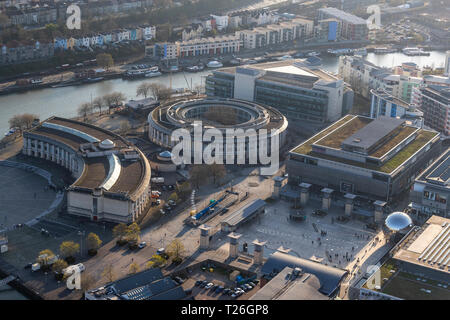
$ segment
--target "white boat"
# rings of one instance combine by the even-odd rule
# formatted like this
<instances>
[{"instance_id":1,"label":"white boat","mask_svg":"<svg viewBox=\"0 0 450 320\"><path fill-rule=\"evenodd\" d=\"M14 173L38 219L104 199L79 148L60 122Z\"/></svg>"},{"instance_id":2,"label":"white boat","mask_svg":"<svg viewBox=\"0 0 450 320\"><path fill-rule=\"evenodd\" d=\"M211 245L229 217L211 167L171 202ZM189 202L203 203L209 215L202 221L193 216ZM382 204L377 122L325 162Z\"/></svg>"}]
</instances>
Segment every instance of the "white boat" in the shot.
<instances>
[{"instance_id":1,"label":"white boat","mask_svg":"<svg viewBox=\"0 0 450 320\"><path fill-rule=\"evenodd\" d=\"M393 53L398 51L395 49L384 47L377 47L379 48L374 48L374 53L376 54L378 54Z\"/></svg>"},{"instance_id":2,"label":"white boat","mask_svg":"<svg viewBox=\"0 0 450 320\"><path fill-rule=\"evenodd\" d=\"M213 60L213 61L208 62L207 67L210 68L218 68L223 67L223 64L217 61Z\"/></svg>"},{"instance_id":3,"label":"white boat","mask_svg":"<svg viewBox=\"0 0 450 320\"><path fill-rule=\"evenodd\" d=\"M153 67L149 69L145 72L145 77L149 78L154 77L156 77L162 75L162 73L160 72L158 67L156 66L154 67Z\"/></svg>"},{"instance_id":4,"label":"white boat","mask_svg":"<svg viewBox=\"0 0 450 320\"><path fill-rule=\"evenodd\" d=\"M406 48L402 49L402 51L405 55L412 56L417 56L430 55L430 53L428 52L423 51L423 49L415 47L410 47L412 48Z\"/></svg>"},{"instance_id":5,"label":"white boat","mask_svg":"<svg viewBox=\"0 0 450 320\"><path fill-rule=\"evenodd\" d=\"M313 52L315 51L309 53L306 55L311 57L314 56L318 56L321 54L318 52Z\"/></svg>"}]
</instances>

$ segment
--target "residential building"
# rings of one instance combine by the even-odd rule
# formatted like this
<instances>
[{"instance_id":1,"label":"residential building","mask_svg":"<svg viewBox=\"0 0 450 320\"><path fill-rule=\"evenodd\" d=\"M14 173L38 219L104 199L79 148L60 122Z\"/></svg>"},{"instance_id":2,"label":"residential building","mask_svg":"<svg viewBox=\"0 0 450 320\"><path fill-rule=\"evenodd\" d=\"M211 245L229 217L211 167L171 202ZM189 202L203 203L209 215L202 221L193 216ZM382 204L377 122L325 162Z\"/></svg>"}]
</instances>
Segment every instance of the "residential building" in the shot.
<instances>
[{"instance_id":1,"label":"residential building","mask_svg":"<svg viewBox=\"0 0 450 320\"><path fill-rule=\"evenodd\" d=\"M239 31L235 33L242 39L244 49L255 49L274 45L285 42L288 42L299 39L306 39L312 37L314 31L313 28L313 21L300 18L296 18L289 21L277 24L273 24L262 27L258 27L251 29Z\"/></svg>"},{"instance_id":2,"label":"residential building","mask_svg":"<svg viewBox=\"0 0 450 320\"><path fill-rule=\"evenodd\" d=\"M446 86L428 85L428 86L419 88L416 92L417 94L416 100L420 109L424 115L424 124L440 132L446 136L450 136L450 87Z\"/></svg>"},{"instance_id":3,"label":"residential building","mask_svg":"<svg viewBox=\"0 0 450 320\"><path fill-rule=\"evenodd\" d=\"M319 191L326 187L337 195L349 193L363 198L388 202L409 190L418 174L440 155L441 149L440 133L434 131L416 127L410 124L406 120L382 116L375 119L361 116L347 115L290 151L287 169L290 184L297 185L304 182L312 185L312 190Z\"/></svg>"},{"instance_id":4,"label":"residential building","mask_svg":"<svg viewBox=\"0 0 450 320\"><path fill-rule=\"evenodd\" d=\"M11 41L5 44L0 44L0 65L16 64L21 63L42 60L50 58L54 56L54 42L46 43L41 43L38 41L26 41L22 42L16 41Z\"/></svg>"},{"instance_id":5,"label":"residential building","mask_svg":"<svg viewBox=\"0 0 450 320\"><path fill-rule=\"evenodd\" d=\"M380 88L395 96L398 94L398 88L400 81L400 75L395 75L388 69L379 67L372 63L358 56L340 56L339 59L338 73L352 88L355 92L366 98L370 98L370 90L375 88L375 90Z\"/></svg>"},{"instance_id":6,"label":"residential building","mask_svg":"<svg viewBox=\"0 0 450 320\"><path fill-rule=\"evenodd\" d=\"M342 110L346 108L344 105L345 97L349 93L345 91L344 81L315 66L307 66L304 60L299 59L257 64L241 67L233 67L216 70L206 78L206 94L210 96L241 99L258 102L277 108L290 120L303 120L321 123L338 120L342 115Z\"/></svg>"},{"instance_id":7,"label":"residential building","mask_svg":"<svg viewBox=\"0 0 450 320\"><path fill-rule=\"evenodd\" d=\"M410 199L411 203L409 206L411 210L410 214L421 215L437 215L449 218L450 214L450 147L444 153L423 172L415 180L414 185L410 192Z\"/></svg>"},{"instance_id":8,"label":"residential building","mask_svg":"<svg viewBox=\"0 0 450 320\"><path fill-rule=\"evenodd\" d=\"M215 15L211 15L212 19L213 19L215 24L215 28L219 31L221 31L227 28L228 28L228 22L229 18L227 15L221 16Z\"/></svg>"},{"instance_id":9,"label":"residential building","mask_svg":"<svg viewBox=\"0 0 450 320\"><path fill-rule=\"evenodd\" d=\"M378 90L371 89L371 99L370 118L377 118L381 116L386 116L396 118L401 118L406 119L413 122L414 125L420 127L423 125L423 113L415 106L388 93L382 89L376 89Z\"/></svg>"},{"instance_id":10,"label":"residential building","mask_svg":"<svg viewBox=\"0 0 450 320\"><path fill-rule=\"evenodd\" d=\"M185 57L207 55L218 55L223 54L236 53L240 51L240 39L233 35L226 35L222 36L202 38L179 42L175 43L178 47L179 53L179 57Z\"/></svg>"},{"instance_id":11,"label":"residential building","mask_svg":"<svg viewBox=\"0 0 450 320\"><path fill-rule=\"evenodd\" d=\"M10 7L5 10L5 13L9 18L12 25L20 25L24 26L33 25L43 25L56 22L57 18L57 11L56 7L50 6L44 6L42 7L36 7L32 8L18 9L15 7Z\"/></svg>"},{"instance_id":12,"label":"residential building","mask_svg":"<svg viewBox=\"0 0 450 320\"><path fill-rule=\"evenodd\" d=\"M341 32L342 24L340 20L333 18L328 19L320 20L315 28L315 37L317 41L322 42L332 42L339 41L341 36Z\"/></svg>"},{"instance_id":13,"label":"residential building","mask_svg":"<svg viewBox=\"0 0 450 320\"><path fill-rule=\"evenodd\" d=\"M200 24L192 24L192 25L182 30L182 41L186 41L194 39L198 39L198 38L202 37L203 33L204 30L202 25Z\"/></svg>"},{"instance_id":14,"label":"residential building","mask_svg":"<svg viewBox=\"0 0 450 320\"><path fill-rule=\"evenodd\" d=\"M179 57L179 47L178 43L157 43L155 44L150 46L146 46L145 50L147 56L162 59L175 59Z\"/></svg>"},{"instance_id":15,"label":"residential building","mask_svg":"<svg viewBox=\"0 0 450 320\"><path fill-rule=\"evenodd\" d=\"M356 16L332 7L325 8L320 8L318 11L318 21L333 18L340 20L342 24L341 29L341 38L348 40L357 40L359 41L368 39L368 29L366 20Z\"/></svg>"}]
</instances>

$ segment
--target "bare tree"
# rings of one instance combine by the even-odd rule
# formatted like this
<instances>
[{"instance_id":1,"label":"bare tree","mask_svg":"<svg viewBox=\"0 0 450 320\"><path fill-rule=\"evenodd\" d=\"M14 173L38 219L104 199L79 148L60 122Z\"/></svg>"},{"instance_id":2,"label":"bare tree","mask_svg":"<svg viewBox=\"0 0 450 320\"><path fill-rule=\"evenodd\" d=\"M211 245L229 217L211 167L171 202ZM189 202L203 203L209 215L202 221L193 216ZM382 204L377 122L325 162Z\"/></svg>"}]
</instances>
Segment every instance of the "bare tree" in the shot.
<instances>
[{"instance_id":1,"label":"bare tree","mask_svg":"<svg viewBox=\"0 0 450 320\"><path fill-rule=\"evenodd\" d=\"M19 128L22 132L22 130L31 128L32 125L35 119L38 119L38 116L33 114L26 113L24 114L16 115L12 117L9 121L10 128Z\"/></svg>"},{"instance_id":2,"label":"bare tree","mask_svg":"<svg viewBox=\"0 0 450 320\"><path fill-rule=\"evenodd\" d=\"M101 114L102 108L104 104L104 99L101 97L97 97L93 100L92 105L93 109L98 109L101 116Z\"/></svg>"},{"instance_id":3,"label":"bare tree","mask_svg":"<svg viewBox=\"0 0 450 320\"><path fill-rule=\"evenodd\" d=\"M172 93L171 92L170 88L169 88L164 85L163 85L156 83L151 83L149 87L151 87L149 89L155 99L155 100L164 101L168 100L171 96Z\"/></svg>"},{"instance_id":4,"label":"bare tree","mask_svg":"<svg viewBox=\"0 0 450 320\"><path fill-rule=\"evenodd\" d=\"M210 175L213 177L214 184L226 175L226 170L224 165L222 164L217 164L215 163L209 166Z\"/></svg>"},{"instance_id":5,"label":"bare tree","mask_svg":"<svg viewBox=\"0 0 450 320\"><path fill-rule=\"evenodd\" d=\"M103 277L109 282L113 282L115 278L115 274L113 269L113 265L111 264L107 264L102 273L102 277Z\"/></svg>"},{"instance_id":6,"label":"bare tree","mask_svg":"<svg viewBox=\"0 0 450 320\"><path fill-rule=\"evenodd\" d=\"M138 87L136 91L136 95L139 96L144 96L144 98L147 98L150 92L151 92L151 88L152 84L148 82L142 82Z\"/></svg>"},{"instance_id":7,"label":"bare tree","mask_svg":"<svg viewBox=\"0 0 450 320\"><path fill-rule=\"evenodd\" d=\"M80 105L78 109L78 113L79 115L84 117L84 121L88 120L87 119L87 116L91 113L93 108L91 103L84 103Z\"/></svg>"}]
</instances>

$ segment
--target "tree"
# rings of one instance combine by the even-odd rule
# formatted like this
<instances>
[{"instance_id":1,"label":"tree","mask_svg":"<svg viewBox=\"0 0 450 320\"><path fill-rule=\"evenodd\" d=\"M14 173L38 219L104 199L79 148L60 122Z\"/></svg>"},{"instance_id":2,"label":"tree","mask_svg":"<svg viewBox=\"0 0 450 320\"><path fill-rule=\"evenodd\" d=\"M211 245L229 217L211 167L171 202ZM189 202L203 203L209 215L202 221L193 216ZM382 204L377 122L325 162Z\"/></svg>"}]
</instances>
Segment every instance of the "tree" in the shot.
<instances>
[{"instance_id":1,"label":"tree","mask_svg":"<svg viewBox=\"0 0 450 320\"><path fill-rule=\"evenodd\" d=\"M166 260L160 255L154 254L151 258L147 263L146 266L146 268L155 268L163 266L165 264Z\"/></svg>"},{"instance_id":2,"label":"tree","mask_svg":"<svg viewBox=\"0 0 450 320\"><path fill-rule=\"evenodd\" d=\"M151 83L149 86L149 90L154 98L156 100L160 101L164 101L168 100L171 96L171 92L170 88L169 88L164 85L157 83Z\"/></svg>"},{"instance_id":3,"label":"tree","mask_svg":"<svg viewBox=\"0 0 450 320\"><path fill-rule=\"evenodd\" d=\"M114 237L119 237L118 244L124 242L124 239L127 234L128 229L125 223L120 223L113 228L113 233Z\"/></svg>"},{"instance_id":4,"label":"tree","mask_svg":"<svg viewBox=\"0 0 450 320\"><path fill-rule=\"evenodd\" d=\"M187 181L184 182L180 184L177 183L176 191L178 196L182 199L186 199L191 193L192 189L190 183Z\"/></svg>"},{"instance_id":5,"label":"tree","mask_svg":"<svg viewBox=\"0 0 450 320\"><path fill-rule=\"evenodd\" d=\"M83 116L85 122L87 119L87 115L91 113L93 109L91 103L82 103L78 108L78 114L81 116Z\"/></svg>"},{"instance_id":6,"label":"tree","mask_svg":"<svg viewBox=\"0 0 450 320\"><path fill-rule=\"evenodd\" d=\"M62 242L59 249L61 255L66 261L70 262L75 260L75 255L79 252L80 248L79 244L72 241L66 241Z\"/></svg>"},{"instance_id":7,"label":"tree","mask_svg":"<svg viewBox=\"0 0 450 320\"><path fill-rule=\"evenodd\" d=\"M92 108L94 109L98 109L101 116L101 114L102 108L104 104L104 99L101 97L97 97L93 100L92 104Z\"/></svg>"},{"instance_id":8,"label":"tree","mask_svg":"<svg viewBox=\"0 0 450 320\"><path fill-rule=\"evenodd\" d=\"M131 127L128 120L122 120L120 123L119 131L121 135L125 135L131 128Z\"/></svg>"},{"instance_id":9,"label":"tree","mask_svg":"<svg viewBox=\"0 0 450 320\"><path fill-rule=\"evenodd\" d=\"M106 279L109 282L113 282L115 278L115 274L113 269L113 265L112 264L108 264L104 269L102 273L102 277Z\"/></svg>"},{"instance_id":10,"label":"tree","mask_svg":"<svg viewBox=\"0 0 450 320\"><path fill-rule=\"evenodd\" d=\"M134 274L138 273L140 269L138 264L136 263L132 263L129 268L129 274Z\"/></svg>"},{"instance_id":11,"label":"tree","mask_svg":"<svg viewBox=\"0 0 450 320\"><path fill-rule=\"evenodd\" d=\"M127 240L135 243L139 241L140 237L140 228L136 222L133 222L127 229Z\"/></svg>"},{"instance_id":12,"label":"tree","mask_svg":"<svg viewBox=\"0 0 450 320\"><path fill-rule=\"evenodd\" d=\"M217 164L215 163L209 166L210 172L213 177L214 184L226 175L226 170L224 165L222 164Z\"/></svg>"},{"instance_id":13,"label":"tree","mask_svg":"<svg viewBox=\"0 0 450 320\"><path fill-rule=\"evenodd\" d=\"M167 251L168 255L172 257L174 262L178 263L181 262L182 258L182 254L183 254L185 250L184 246L180 240L178 239L174 239L169 245L167 248Z\"/></svg>"},{"instance_id":14,"label":"tree","mask_svg":"<svg viewBox=\"0 0 450 320\"><path fill-rule=\"evenodd\" d=\"M96 56L97 65L103 68L108 70L110 67L114 66L114 61L111 54L105 53L101 53Z\"/></svg>"},{"instance_id":15,"label":"tree","mask_svg":"<svg viewBox=\"0 0 450 320\"><path fill-rule=\"evenodd\" d=\"M209 176L208 175L208 166L204 165L197 164L192 166L189 173L190 173L190 180L197 189L198 189L201 183L202 185L205 181L205 177Z\"/></svg>"},{"instance_id":16,"label":"tree","mask_svg":"<svg viewBox=\"0 0 450 320\"><path fill-rule=\"evenodd\" d=\"M111 94L111 98L114 105L117 106L121 105L124 100L126 100L126 98L124 94L120 92L114 92Z\"/></svg>"},{"instance_id":17,"label":"tree","mask_svg":"<svg viewBox=\"0 0 450 320\"><path fill-rule=\"evenodd\" d=\"M18 115L14 115L9 121L10 128L18 128L21 130L27 129L31 128L34 121L34 120L39 118L40 117L34 114L25 113Z\"/></svg>"},{"instance_id":18,"label":"tree","mask_svg":"<svg viewBox=\"0 0 450 320\"><path fill-rule=\"evenodd\" d=\"M178 202L179 198L176 192L172 192L168 199L169 201L172 200L170 201Z\"/></svg>"},{"instance_id":19,"label":"tree","mask_svg":"<svg viewBox=\"0 0 450 320\"><path fill-rule=\"evenodd\" d=\"M59 280L61 280L63 277L63 270L68 267L68 263L64 260L62 259L58 259L52 266L52 270L55 274L55 277Z\"/></svg>"},{"instance_id":20,"label":"tree","mask_svg":"<svg viewBox=\"0 0 450 320\"><path fill-rule=\"evenodd\" d=\"M89 233L86 239L87 248L91 254L96 254L102 243L102 241L97 234L90 232L92 233Z\"/></svg>"},{"instance_id":21,"label":"tree","mask_svg":"<svg viewBox=\"0 0 450 320\"><path fill-rule=\"evenodd\" d=\"M148 98L147 97L151 91L151 88L152 84L147 82L142 82L138 87L136 91L136 95L139 96L144 96L144 98Z\"/></svg>"},{"instance_id":22,"label":"tree","mask_svg":"<svg viewBox=\"0 0 450 320\"><path fill-rule=\"evenodd\" d=\"M49 266L49 264L50 260L54 258L55 254L49 249L45 249L45 250L40 251L37 260L36 258L36 262L40 264L41 266L45 268Z\"/></svg>"}]
</instances>

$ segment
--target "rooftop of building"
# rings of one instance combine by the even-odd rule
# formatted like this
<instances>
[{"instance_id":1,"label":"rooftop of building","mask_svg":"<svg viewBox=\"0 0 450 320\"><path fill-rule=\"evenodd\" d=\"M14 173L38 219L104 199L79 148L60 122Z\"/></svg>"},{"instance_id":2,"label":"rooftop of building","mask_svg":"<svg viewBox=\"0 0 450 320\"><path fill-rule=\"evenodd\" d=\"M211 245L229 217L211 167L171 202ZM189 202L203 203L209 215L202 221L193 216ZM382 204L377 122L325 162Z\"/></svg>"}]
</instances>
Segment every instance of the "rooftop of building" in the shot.
<instances>
[{"instance_id":1,"label":"rooftop of building","mask_svg":"<svg viewBox=\"0 0 450 320\"><path fill-rule=\"evenodd\" d=\"M241 70L247 70L264 71L259 79L269 81L290 85L295 85L307 88L312 88L315 83L320 80L326 83L338 81L339 78L317 67L306 67L304 59L291 59L282 61L268 62L236 67L232 67L222 68L215 71L220 73L235 74L238 67Z\"/></svg>"},{"instance_id":2,"label":"rooftop of building","mask_svg":"<svg viewBox=\"0 0 450 320\"><path fill-rule=\"evenodd\" d=\"M397 260L444 272L450 275L450 252L448 245L450 238L450 219L434 215L427 220L423 226L413 228L410 234L404 237L400 243L393 249L393 258Z\"/></svg>"},{"instance_id":3,"label":"rooftop of building","mask_svg":"<svg viewBox=\"0 0 450 320\"><path fill-rule=\"evenodd\" d=\"M178 300L186 297L184 290L169 277L164 277L160 269L158 268L151 268L133 275L128 276L119 280L110 283L102 287L87 291L86 295L88 299L94 300Z\"/></svg>"},{"instance_id":4,"label":"rooftop of building","mask_svg":"<svg viewBox=\"0 0 450 320\"><path fill-rule=\"evenodd\" d=\"M446 188L450 190L450 147L445 152L420 174L416 180L417 181L429 183L438 186Z\"/></svg>"},{"instance_id":5,"label":"rooftop of building","mask_svg":"<svg viewBox=\"0 0 450 320\"><path fill-rule=\"evenodd\" d=\"M286 267L274 277L249 299L252 300L328 300L329 298L325 295L319 292L320 286L320 282L318 278L312 274L303 272L300 268L295 269L290 267Z\"/></svg>"},{"instance_id":6,"label":"rooftop of building","mask_svg":"<svg viewBox=\"0 0 450 320\"><path fill-rule=\"evenodd\" d=\"M311 156L327 160L330 160L385 173L391 173L429 142L439 135L437 132L428 130L415 128L408 125L401 125L393 126L396 124L395 119L389 128L393 133L392 138L382 143L369 153L368 156L375 157L381 157L411 135L415 133L415 138L400 151L387 161L379 165L359 162L312 151L312 145L315 145L340 149L343 142L348 138L357 139L358 132L364 137L360 138L376 136L379 140L388 134L388 132L384 133L383 129L378 129L378 125L384 127L383 121L379 119L374 120L361 116L347 115L293 149L292 148L291 153ZM372 146L377 142L370 138ZM369 127L362 131L360 131L367 126Z\"/></svg>"},{"instance_id":7,"label":"rooftop of building","mask_svg":"<svg viewBox=\"0 0 450 320\"><path fill-rule=\"evenodd\" d=\"M298 257L277 251L270 255L266 262L261 269L261 273L265 275L273 275L274 277L281 272L287 267L294 268L299 267L305 273L313 274L319 281L318 291L327 296L331 296L336 290L345 276L347 275L347 271L330 266L324 265L318 262Z\"/></svg>"},{"instance_id":8,"label":"rooftop of building","mask_svg":"<svg viewBox=\"0 0 450 320\"><path fill-rule=\"evenodd\" d=\"M328 8L324 8L318 9L321 11L339 18L347 22L354 24L360 24L367 25L367 22L363 19L359 17L346 12L333 7L326 7Z\"/></svg>"},{"instance_id":9,"label":"rooftop of building","mask_svg":"<svg viewBox=\"0 0 450 320\"><path fill-rule=\"evenodd\" d=\"M150 174L150 168L147 160L140 150L134 146L125 139L114 133L98 127L78 121L56 117L52 117L44 121L40 124L27 132L24 136L31 135L35 135L56 141L74 150L84 160L84 169L80 177L72 184L71 188L78 188L92 190L96 188L101 188L110 193L119 193L134 199L137 194L140 194L141 188L145 187L144 181L149 180ZM125 159L125 154L128 158L132 154L135 156L131 159Z\"/></svg>"}]
</instances>

